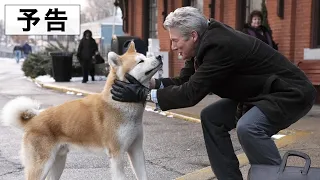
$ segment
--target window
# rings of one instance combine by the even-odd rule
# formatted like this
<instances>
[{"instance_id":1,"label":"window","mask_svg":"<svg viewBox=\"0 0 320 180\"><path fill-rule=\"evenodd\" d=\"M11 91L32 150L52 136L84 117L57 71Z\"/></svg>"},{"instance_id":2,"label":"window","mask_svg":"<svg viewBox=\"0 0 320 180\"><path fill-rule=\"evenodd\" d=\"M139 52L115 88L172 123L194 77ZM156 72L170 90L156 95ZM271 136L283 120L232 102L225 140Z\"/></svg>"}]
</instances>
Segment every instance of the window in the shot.
<instances>
[{"instance_id":1,"label":"window","mask_svg":"<svg viewBox=\"0 0 320 180\"><path fill-rule=\"evenodd\" d=\"M210 18L215 18L215 14L216 2L215 0L211 0L211 3L209 4L210 12Z\"/></svg>"},{"instance_id":2,"label":"window","mask_svg":"<svg viewBox=\"0 0 320 180\"><path fill-rule=\"evenodd\" d=\"M311 40L312 44L312 48L320 48L320 15L320 4L319 0L313 0L312 5L313 9L312 10L312 38Z\"/></svg>"},{"instance_id":3,"label":"window","mask_svg":"<svg viewBox=\"0 0 320 180\"><path fill-rule=\"evenodd\" d=\"M182 4L183 8L185 6L191 6L191 0L183 0Z\"/></svg>"},{"instance_id":4,"label":"window","mask_svg":"<svg viewBox=\"0 0 320 180\"><path fill-rule=\"evenodd\" d=\"M150 0L149 9L149 38L156 38L158 37L157 26L157 19L158 13L157 4L157 0Z\"/></svg>"},{"instance_id":5,"label":"window","mask_svg":"<svg viewBox=\"0 0 320 180\"><path fill-rule=\"evenodd\" d=\"M246 0L237 0L236 9L237 14L236 15L236 25L235 25L237 30L242 30L246 21L248 10L248 6L247 8L248 1Z\"/></svg>"},{"instance_id":6,"label":"window","mask_svg":"<svg viewBox=\"0 0 320 180\"><path fill-rule=\"evenodd\" d=\"M191 6L196 8L201 12L203 12L203 0L191 0L190 5L191 3Z\"/></svg>"},{"instance_id":7,"label":"window","mask_svg":"<svg viewBox=\"0 0 320 180\"><path fill-rule=\"evenodd\" d=\"M203 0L183 0L182 4L183 8L185 6L190 6L194 7L198 9L202 12L203 12Z\"/></svg>"}]
</instances>

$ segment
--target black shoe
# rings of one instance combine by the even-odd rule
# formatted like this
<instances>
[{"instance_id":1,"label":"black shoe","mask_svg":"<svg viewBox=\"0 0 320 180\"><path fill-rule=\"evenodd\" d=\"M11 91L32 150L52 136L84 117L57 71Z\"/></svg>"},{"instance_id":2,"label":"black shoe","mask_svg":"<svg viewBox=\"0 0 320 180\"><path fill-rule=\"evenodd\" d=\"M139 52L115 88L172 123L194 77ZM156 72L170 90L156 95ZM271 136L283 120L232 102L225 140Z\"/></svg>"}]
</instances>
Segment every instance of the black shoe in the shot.
<instances>
[{"instance_id":1,"label":"black shoe","mask_svg":"<svg viewBox=\"0 0 320 180\"><path fill-rule=\"evenodd\" d=\"M87 83L87 80L82 80L82 83Z\"/></svg>"}]
</instances>

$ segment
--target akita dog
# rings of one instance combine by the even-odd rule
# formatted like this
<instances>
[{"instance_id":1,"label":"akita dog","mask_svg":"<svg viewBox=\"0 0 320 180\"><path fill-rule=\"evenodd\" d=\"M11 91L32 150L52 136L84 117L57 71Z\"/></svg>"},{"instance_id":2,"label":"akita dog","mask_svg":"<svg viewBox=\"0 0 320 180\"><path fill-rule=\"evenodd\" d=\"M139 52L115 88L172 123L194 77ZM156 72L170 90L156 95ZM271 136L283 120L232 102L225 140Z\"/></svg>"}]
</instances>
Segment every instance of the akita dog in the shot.
<instances>
[{"instance_id":1,"label":"akita dog","mask_svg":"<svg viewBox=\"0 0 320 180\"><path fill-rule=\"evenodd\" d=\"M147 178L143 148L143 133L142 118L145 106L145 103L126 103L114 101L110 92L115 79L125 80L124 76L127 72L144 85L148 86L152 76L158 71L162 64L161 58L152 57L147 58L142 54L136 52L134 42L132 41L126 53L121 56L113 52L108 53L108 61L110 65L110 71L104 88L101 93L90 95L86 97L64 103L58 106L52 107L41 111L39 103L27 97L18 97L10 101L4 106L2 114L3 123L23 130L23 138L21 150L21 155L25 173L25 179L30 180L43 180L46 178L50 180L59 180L65 166L67 154L72 147L83 148L104 153L110 157L111 165L112 179L125 179L124 169L125 155L127 153L131 162L133 170L137 179L142 180L148 179Z\"/></svg>"}]
</instances>

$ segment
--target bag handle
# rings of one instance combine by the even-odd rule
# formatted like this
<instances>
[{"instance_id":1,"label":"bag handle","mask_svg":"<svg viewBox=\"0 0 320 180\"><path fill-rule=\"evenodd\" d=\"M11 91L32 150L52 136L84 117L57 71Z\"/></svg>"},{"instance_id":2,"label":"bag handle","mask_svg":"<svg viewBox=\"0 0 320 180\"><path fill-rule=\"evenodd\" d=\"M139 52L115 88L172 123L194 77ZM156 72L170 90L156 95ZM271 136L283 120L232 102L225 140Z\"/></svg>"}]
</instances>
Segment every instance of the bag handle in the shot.
<instances>
[{"instance_id":1,"label":"bag handle","mask_svg":"<svg viewBox=\"0 0 320 180\"><path fill-rule=\"evenodd\" d=\"M288 157L291 156L295 156L300 157L306 160L305 166L303 170L302 169L301 174L306 175L307 175L311 164L311 160L309 156L307 154L300 152L292 150L291 150L287 152L286 152L284 156L281 164L279 170L282 173L284 171L286 166Z\"/></svg>"}]
</instances>

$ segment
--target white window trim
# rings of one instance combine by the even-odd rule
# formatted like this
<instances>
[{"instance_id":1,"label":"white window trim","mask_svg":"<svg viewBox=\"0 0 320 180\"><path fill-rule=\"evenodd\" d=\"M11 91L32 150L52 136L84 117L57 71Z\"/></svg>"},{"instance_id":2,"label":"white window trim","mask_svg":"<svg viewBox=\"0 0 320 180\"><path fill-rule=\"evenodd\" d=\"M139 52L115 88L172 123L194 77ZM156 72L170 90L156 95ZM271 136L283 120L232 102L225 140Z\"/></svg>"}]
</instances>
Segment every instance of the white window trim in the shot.
<instances>
[{"instance_id":1,"label":"white window trim","mask_svg":"<svg viewBox=\"0 0 320 180\"><path fill-rule=\"evenodd\" d=\"M315 48L309 49L311 48L305 48L304 51L304 60L320 60L320 48Z\"/></svg>"}]
</instances>

